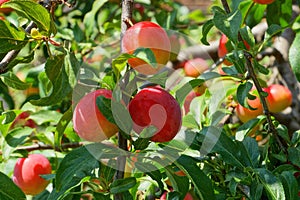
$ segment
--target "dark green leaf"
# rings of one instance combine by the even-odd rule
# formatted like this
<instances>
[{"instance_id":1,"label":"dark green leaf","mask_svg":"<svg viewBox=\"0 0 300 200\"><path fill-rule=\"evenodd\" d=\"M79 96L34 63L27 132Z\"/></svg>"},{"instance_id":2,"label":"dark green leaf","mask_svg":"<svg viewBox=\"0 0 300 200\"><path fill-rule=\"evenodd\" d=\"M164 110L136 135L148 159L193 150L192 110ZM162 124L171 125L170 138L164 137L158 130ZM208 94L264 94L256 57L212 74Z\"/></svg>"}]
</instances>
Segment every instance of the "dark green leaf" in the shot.
<instances>
[{"instance_id":1,"label":"dark green leaf","mask_svg":"<svg viewBox=\"0 0 300 200\"><path fill-rule=\"evenodd\" d=\"M208 41L207 40L207 36L209 32L213 27L214 25L213 20L209 20L207 21L206 21L204 25L202 27L202 35L201 42L205 45L209 45Z\"/></svg>"},{"instance_id":2,"label":"dark green leaf","mask_svg":"<svg viewBox=\"0 0 300 200\"><path fill-rule=\"evenodd\" d=\"M264 120L265 122L265 116L261 116L263 117L260 117L252 119L238 127L238 129L235 135L236 140L242 141L243 140L245 136L249 136L249 133L255 129L260 123L261 125Z\"/></svg>"},{"instance_id":3,"label":"dark green leaf","mask_svg":"<svg viewBox=\"0 0 300 200\"><path fill-rule=\"evenodd\" d=\"M299 130L295 132L294 132L292 136L291 143L291 145L295 146L300 145L300 130Z\"/></svg>"},{"instance_id":4,"label":"dark green leaf","mask_svg":"<svg viewBox=\"0 0 300 200\"><path fill-rule=\"evenodd\" d=\"M291 171L284 171L279 177L283 185L285 193L286 199L295 199L299 198L298 195L298 184L296 179L294 175Z\"/></svg>"},{"instance_id":5,"label":"dark green leaf","mask_svg":"<svg viewBox=\"0 0 300 200\"><path fill-rule=\"evenodd\" d=\"M249 93L253 86L254 85L250 82L248 81L245 83L239 84L237 91L237 97L238 103L242 105L243 107L247 108L252 109L249 104L247 102L247 98L248 100Z\"/></svg>"},{"instance_id":6,"label":"dark green leaf","mask_svg":"<svg viewBox=\"0 0 300 200\"><path fill-rule=\"evenodd\" d=\"M22 200L26 200L26 196L25 195L21 190L21 189L14 184L11 178L10 178L6 175L1 172L0 173L0 199L3 200L17 200L15 199Z\"/></svg>"},{"instance_id":7,"label":"dark green leaf","mask_svg":"<svg viewBox=\"0 0 300 200\"><path fill-rule=\"evenodd\" d=\"M246 150L247 151L247 157L249 157L252 167L254 167L254 168L258 167L259 162L260 158L260 154L258 146L258 144L255 139L254 139L250 137L246 137L242 142L244 147ZM243 154L242 157L245 158L246 156L246 155Z\"/></svg>"},{"instance_id":8,"label":"dark green leaf","mask_svg":"<svg viewBox=\"0 0 300 200\"><path fill-rule=\"evenodd\" d=\"M268 75L270 73L269 69L268 69L264 66L259 63L256 59L253 59L253 62L254 68L258 69L258 71L265 75Z\"/></svg>"},{"instance_id":9,"label":"dark green leaf","mask_svg":"<svg viewBox=\"0 0 300 200\"><path fill-rule=\"evenodd\" d=\"M188 180L187 176L180 176L176 175L177 170L176 172L171 166L167 166L169 167L165 167L166 171L166 173L171 183L173 189L176 191L180 192L182 195L183 193L185 196L189 189L189 178Z\"/></svg>"},{"instance_id":10,"label":"dark green leaf","mask_svg":"<svg viewBox=\"0 0 300 200\"><path fill-rule=\"evenodd\" d=\"M254 180L251 185L250 188L250 196L251 198L249 199L254 200L261 200L263 191L263 183L262 185L259 181L255 180Z\"/></svg>"},{"instance_id":11,"label":"dark green leaf","mask_svg":"<svg viewBox=\"0 0 300 200\"><path fill-rule=\"evenodd\" d=\"M285 200L285 194L283 186L279 179L269 171L267 169L261 168L257 168L259 169L255 169L255 171L258 175L260 179L260 182L263 184L264 188L265 189L270 200L276 200L280 199L281 200Z\"/></svg>"},{"instance_id":12,"label":"dark green leaf","mask_svg":"<svg viewBox=\"0 0 300 200\"><path fill-rule=\"evenodd\" d=\"M291 163L299 167L300 167L300 146L296 147L289 147L288 150L288 158L290 162L291 160Z\"/></svg>"},{"instance_id":13,"label":"dark green leaf","mask_svg":"<svg viewBox=\"0 0 300 200\"><path fill-rule=\"evenodd\" d=\"M74 177L81 179L91 174L91 173L95 168L99 167L99 163L98 161L85 146L81 147L73 150L64 157L60 164L58 169L56 173L56 177L55 182L56 190L61 190L64 185L67 185L71 183Z\"/></svg>"},{"instance_id":14,"label":"dark green leaf","mask_svg":"<svg viewBox=\"0 0 300 200\"><path fill-rule=\"evenodd\" d=\"M267 6L262 4L251 4L254 2L251 0L249 1L243 1L246 3L241 3L241 7L243 4L247 10L244 16L242 17L246 17L245 21L247 25L251 28L252 28L256 25L261 22L262 18L264 17L265 11ZM253 5L252 6L248 12L248 10L250 5Z\"/></svg>"},{"instance_id":15,"label":"dark green leaf","mask_svg":"<svg viewBox=\"0 0 300 200\"><path fill-rule=\"evenodd\" d=\"M100 111L108 121L115 124L114 118L112 113L111 106L111 99L107 98L106 98L103 96L98 96L96 99L96 104L98 108Z\"/></svg>"},{"instance_id":16,"label":"dark green leaf","mask_svg":"<svg viewBox=\"0 0 300 200\"><path fill-rule=\"evenodd\" d=\"M0 54L9 52L11 50L18 50L20 49L27 44L28 40L26 37L25 32L21 30L19 30L8 22L9 21L4 20L0 20Z\"/></svg>"},{"instance_id":17,"label":"dark green leaf","mask_svg":"<svg viewBox=\"0 0 300 200\"><path fill-rule=\"evenodd\" d=\"M128 110L125 106L125 105L120 102L113 100L112 103L111 107L113 116L115 121L117 125L124 133L129 135L132 129L132 120L130 114Z\"/></svg>"},{"instance_id":18,"label":"dark green leaf","mask_svg":"<svg viewBox=\"0 0 300 200\"><path fill-rule=\"evenodd\" d=\"M267 6L267 13L266 17L268 25L277 24L283 27L288 25L290 22L292 14L292 1L288 0L277 0ZM273 14L276 13L275 15Z\"/></svg>"},{"instance_id":19,"label":"dark green leaf","mask_svg":"<svg viewBox=\"0 0 300 200\"><path fill-rule=\"evenodd\" d=\"M266 41L268 40L275 35L276 35L282 31L283 29L282 27L276 24L271 24L273 25L270 25L266 31L266 35L264 39Z\"/></svg>"},{"instance_id":20,"label":"dark green leaf","mask_svg":"<svg viewBox=\"0 0 300 200\"><path fill-rule=\"evenodd\" d=\"M203 131L205 135L206 145L210 144L209 145L210 148L214 148L210 151L219 153L224 161L225 162L240 168L244 168L246 166L242 159L240 154L241 154L236 143L223 132L219 129L215 127L212 126L207 128L203 129ZM210 152L209 149L205 151L208 152L206 153Z\"/></svg>"},{"instance_id":21,"label":"dark green leaf","mask_svg":"<svg viewBox=\"0 0 300 200\"><path fill-rule=\"evenodd\" d=\"M136 183L136 178L134 177L130 177L128 178L115 180L110 186L110 192L113 194L122 193L129 190L131 188L135 186L137 182Z\"/></svg>"},{"instance_id":22,"label":"dark green leaf","mask_svg":"<svg viewBox=\"0 0 300 200\"><path fill-rule=\"evenodd\" d=\"M147 81L148 81L155 84L162 85L160 86L165 87L165 84L168 78L169 78L168 71L163 71L165 72L157 73L154 75L148 78Z\"/></svg>"},{"instance_id":23,"label":"dark green leaf","mask_svg":"<svg viewBox=\"0 0 300 200\"><path fill-rule=\"evenodd\" d=\"M207 177L197 164L193 158L183 155L182 154L175 162L176 166L184 172L194 185L195 189L200 196L203 200L214 200L215 198L211 180Z\"/></svg>"},{"instance_id":24,"label":"dark green leaf","mask_svg":"<svg viewBox=\"0 0 300 200\"><path fill-rule=\"evenodd\" d=\"M29 83L25 83L20 80L13 72L9 71L9 72L2 74L0 76L3 77L3 82L8 86L18 90L24 90L30 87L32 85Z\"/></svg>"},{"instance_id":25,"label":"dark green leaf","mask_svg":"<svg viewBox=\"0 0 300 200\"><path fill-rule=\"evenodd\" d=\"M51 19L50 14L47 9L35 1L23 0L11 0L4 4L4 5L12 8L18 12L20 14L31 21L34 21L38 28L40 32L45 31L47 34L47 36L50 36L52 28L53 28L51 23L53 23Z\"/></svg>"},{"instance_id":26,"label":"dark green leaf","mask_svg":"<svg viewBox=\"0 0 300 200\"><path fill-rule=\"evenodd\" d=\"M293 71L299 83L300 81L300 64L299 66L300 60L300 56L299 52L300 46L300 32L298 32L289 50L289 60Z\"/></svg>"},{"instance_id":27,"label":"dark green leaf","mask_svg":"<svg viewBox=\"0 0 300 200\"><path fill-rule=\"evenodd\" d=\"M164 187L162 181L162 175L159 169L154 165L148 162L142 162L144 163L138 162L136 162L134 166L142 172L144 172L154 180L156 181L161 189Z\"/></svg>"},{"instance_id":28,"label":"dark green leaf","mask_svg":"<svg viewBox=\"0 0 300 200\"><path fill-rule=\"evenodd\" d=\"M157 68L156 63L157 65L157 62L154 54L152 50L148 48L138 47L140 48L138 48L134 51L133 55L136 56L136 57L141 59L147 63L151 64L152 67Z\"/></svg>"}]
</instances>

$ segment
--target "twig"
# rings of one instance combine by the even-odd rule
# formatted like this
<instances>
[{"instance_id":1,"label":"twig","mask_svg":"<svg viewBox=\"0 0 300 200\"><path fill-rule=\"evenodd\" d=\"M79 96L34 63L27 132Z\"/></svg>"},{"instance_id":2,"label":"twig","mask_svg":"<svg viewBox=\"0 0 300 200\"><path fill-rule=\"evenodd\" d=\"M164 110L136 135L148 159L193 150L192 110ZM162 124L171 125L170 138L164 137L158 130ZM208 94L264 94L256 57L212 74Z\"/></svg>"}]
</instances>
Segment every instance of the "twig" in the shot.
<instances>
[{"instance_id":1,"label":"twig","mask_svg":"<svg viewBox=\"0 0 300 200\"><path fill-rule=\"evenodd\" d=\"M58 152L60 152L69 148L76 148L81 146L84 144L81 142L79 143L65 143L61 145L61 148L57 147L53 147L52 145L38 144L36 144L28 146L23 146L16 148L16 152L18 150L24 150L28 152L29 152L37 150L53 150L53 149ZM0 155L2 155L2 151L0 151Z\"/></svg>"}]
</instances>

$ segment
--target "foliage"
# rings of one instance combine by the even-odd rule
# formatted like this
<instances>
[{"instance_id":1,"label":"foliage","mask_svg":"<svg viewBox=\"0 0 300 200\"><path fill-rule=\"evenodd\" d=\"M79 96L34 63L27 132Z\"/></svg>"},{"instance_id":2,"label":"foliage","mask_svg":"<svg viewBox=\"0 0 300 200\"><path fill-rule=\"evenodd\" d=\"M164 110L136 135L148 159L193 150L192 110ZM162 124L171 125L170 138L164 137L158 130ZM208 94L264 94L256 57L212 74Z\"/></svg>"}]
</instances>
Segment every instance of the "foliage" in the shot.
<instances>
[{"instance_id":1,"label":"foliage","mask_svg":"<svg viewBox=\"0 0 300 200\"><path fill-rule=\"evenodd\" d=\"M195 45L201 50L219 38L219 33L224 33L229 39L232 50L225 58L234 64L229 67L223 66L217 58L206 59L213 67L215 63L227 73L223 76L217 69L212 67L197 78L186 77L181 69L173 69L150 76L144 76L130 69L127 63L128 59L138 56L120 53L121 21L122 8L119 1L107 0L83 1L52 1L12 0L2 5L15 9L10 14L4 15L5 19L0 21L0 60L13 50L19 54L3 69L0 61L0 144L0 199L26 199L25 195L10 179L17 158L33 152L43 153L51 160L53 174L46 177L52 181L47 189L33 199L121 199L149 199L160 198L163 192L173 190L171 199L183 199L187 192L191 193L195 199L249 199L253 200L266 199L298 199L300 188L300 130L294 130L277 115L262 115L243 124L237 119L234 110L237 103L251 109L246 100L254 97L248 93L254 85L267 86L276 68L290 62L293 75L300 81L299 58L299 16L293 19L293 4L300 5L289 0L278 0L268 5L255 4L252 0L229 1L230 10L225 10L220 1L215 1L208 11L192 10L177 2L168 0L160 1L139 0L135 3L132 22L150 20L177 34L182 42L182 50ZM182 127L178 137L167 143L154 143L145 138L139 138L132 130L131 119L126 106L139 89L150 85L159 85L169 91L182 107L189 92L198 87L205 85L207 88L203 94L193 99L190 106L191 111L183 116ZM92 90L104 87L113 91L113 101L97 98L97 106L110 121L118 125L121 133L102 143L89 143L80 139L73 129L72 118L72 110L83 95ZM274 40L287 30L292 31L296 36L288 50L289 56L278 56L281 52L274 47ZM14 119L23 111L31 111L29 118L37 124L37 128L25 127L13 127ZM120 156L127 159L123 178L116 178ZM259 41L252 28L265 22L267 27L262 33L263 37ZM128 149L118 148L118 139L124 137L128 142ZM149 127L140 134L148 135L153 133L153 127ZM138 50L151 57L147 48ZM249 51L242 41L247 42L250 46ZM297 97L292 106L299 105ZM268 48L273 48L273 54L268 53ZM295 87L299 88L299 82L294 82ZM286 82L274 76L278 82ZM264 98L265 94L261 91L260 98ZM182 171L184 175L178 175L178 171ZM256 141L259 135L263 140Z\"/></svg>"}]
</instances>

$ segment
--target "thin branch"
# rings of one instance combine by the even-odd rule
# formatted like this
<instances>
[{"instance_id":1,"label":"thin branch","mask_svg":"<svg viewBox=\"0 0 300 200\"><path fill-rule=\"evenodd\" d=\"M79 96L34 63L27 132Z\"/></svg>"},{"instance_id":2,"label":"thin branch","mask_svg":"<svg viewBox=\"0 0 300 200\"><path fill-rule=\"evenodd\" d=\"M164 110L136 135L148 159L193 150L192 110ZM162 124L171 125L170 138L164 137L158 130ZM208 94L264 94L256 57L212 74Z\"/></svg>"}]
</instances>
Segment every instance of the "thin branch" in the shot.
<instances>
[{"instance_id":1,"label":"thin branch","mask_svg":"<svg viewBox=\"0 0 300 200\"><path fill-rule=\"evenodd\" d=\"M65 143L61 145L61 148L57 147L53 147L52 145L38 144L36 144L28 146L23 146L16 148L16 151L20 150L24 150L28 152L34 151L37 150L53 150L53 149L58 152L61 152L70 148L76 148L84 145L83 144L82 142L78 143ZM2 155L2 151L0 151L0 155Z\"/></svg>"}]
</instances>

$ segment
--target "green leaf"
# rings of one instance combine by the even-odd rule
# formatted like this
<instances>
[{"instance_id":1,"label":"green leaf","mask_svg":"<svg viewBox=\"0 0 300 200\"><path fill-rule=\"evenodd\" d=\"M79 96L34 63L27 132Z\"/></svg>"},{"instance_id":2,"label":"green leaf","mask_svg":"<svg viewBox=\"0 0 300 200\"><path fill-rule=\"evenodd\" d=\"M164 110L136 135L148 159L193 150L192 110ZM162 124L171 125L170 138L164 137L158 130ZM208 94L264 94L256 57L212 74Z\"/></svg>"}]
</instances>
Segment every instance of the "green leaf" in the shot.
<instances>
[{"instance_id":1,"label":"green leaf","mask_svg":"<svg viewBox=\"0 0 300 200\"><path fill-rule=\"evenodd\" d=\"M257 168L259 169L255 169L255 171L259 177L261 183L263 184L264 188L265 189L270 200L276 200L280 199L281 200L285 200L285 194L283 186L279 179L269 171L267 169L261 168Z\"/></svg>"},{"instance_id":2,"label":"green leaf","mask_svg":"<svg viewBox=\"0 0 300 200\"><path fill-rule=\"evenodd\" d=\"M295 146L300 145L300 130L299 130L295 132L294 132L292 136L291 142L291 146Z\"/></svg>"},{"instance_id":3,"label":"green leaf","mask_svg":"<svg viewBox=\"0 0 300 200\"><path fill-rule=\"evenodd\" d=\"M63 115L59 120L59 121L56 126L55 134L54 139L55 137L55 146L59 148L60 150L61 146L61 141L66 129L68 124L69 124L73 117L73 109L71 105L70 107Z\"/></svg>"},{"instance_id":4,"label":"green leaf","mask_svg":"<svg viewBox=\"0 0 300 200\"><path fill-rule=\"evenodd\" d=\"M165 87L165 84L168 78L169 78L168 71L164 71L164 72L154 74L154 75L149 77L148 79L147 77L147 81L148 81L152 83L160 85L163 87Z\"/></svg>"},{"instance_id":5,"label":"green leaf","mask_svg":"<svg viewBox=\"0 0 300 200\"><path fill-rule=\"evenodd\" d=\"M258 71L265 75L268 75L270 73L269 69L262 65L255 59L253 59L253 62L254 68L258 69Z\"/></svg>"},{"instance_id":6,"label":"green leaf","mask_svg":"<svg viewBox=\"0 0 300 200\"><path fill-rule=\"evenodd\" d=\"M3 76L3 82L8 86L15 89L20 90L24 90L30 87L31 85L30 83L26 83L21 81L13 72L10 71L0 75L2 78Z\"/></svg>"},{"instance_id":7,"label":"green leaf","mask_svg":"<svg viewBox=\"0 0 300 200\"><path fill-rule=\"evenodd\" d=\"M265 116L261 116L263 117L260 117L252 119L238 127L238 129L235 135L236 140L242 141L243 140L245 136L249 136L249 132L250 134L252 130L258 126L258 125L263 123L264 120L265 122Z\"/></svg>"},{"instance_id":8,"label":"green leaf","mask_svg":"<svg viewBox=\"0 0 300 200\"><path fill-rule=\"evenodd\" d=\"M300 167L300 146L296 147L289 147L288 150L288 158L290 162L291 160L291 163L299 167Z\"/></svg>"},{"instance_id":9,"label":"green leaf","mask_svg":"<svg viewBox=\"0 0 300 200\"><path fill-rule=\"evenodd\" d=\"M281 173L283 174L278 175L283 185L285 192L286 199L295 199L299 198L298 195L298 184L296 179L294 175L291 171L285 171Z\"/></svg>"},{"instance_id":10,"label":"green leaf","mask_svg":"<svg viewBox=\"0 0 300 200\"><path fill-rule=\"evenodd\" d=\"M277 24L283 27L289 25L291 19L292 13L292 1L288 0L277 0L267 6L267 13L266 17L268 25ZM275 15L273 14L276 13Z\"/></svg>"},{"instance_id":11,"label":"green leaf","mask_svg":"<svg viewBox=\"0 0 300 200\"><path fill-rule=\"evenodd\" d=\"M7 134L5 138L6 142L12 147L16 147L24 142L25 139L32 133L33 129L28 127L22 127L14 129Z\"/></svg>"},{"instance_id":12,"label":"green leaf","mask_svg":"<svg viewBox=\"0 0 300 200\"><path fill-rule=\"evenodd\" d=\"M56 55L53 59L49 58L46 62L45 66L45 70L48 78L51 82L52 86L51 93L50 95L37 100L31 100L30 102L35 105L42 106L47 106L56 104L62 101L65 97L71 93L73 88L77 82L76 77L80 66L76 59L74 54L66 51L67 52Z\"/></svg>"},{"instance_id":13,"label":"green leaf","mask_svg":"<svg viewBox=\"0 0 300 200\"><path fill-rule=\"evenodd\" d=\"M85 31L88 36L91 35L94 37L93 33L95 29L96 25L96 16L101 7L109 0L95 0L92 6L92 10L84 15L83 24L84 22L85 27Z\"/></svg>"},{"instance_id":14,"label":"green leaf","mask_svg":"<svg viewBox=\"0 0 300 200\"><path fill-rule=\"evenodd\" d=\"M1 172L0 173L0 199L3 200L17 200L15 199L22 200L26 200L26 196L25 195L21 190L21 189L14 184L11 178L10 178Z\"/></svg>"},{"instance_id":15,"label":"green leaf","mask_svg":"<svg viewBox=\"0 0 300 200\"><path fill-rule=\"evenodd\" d=\"M228 40L234 41L236 44L238 41L238 33L240 29L240 27L242 23L242 15L240 11L238 10L235 11L228 14L223 10L219 7L216 6L212 8L214 14L213 21L214 25L230 39Z\"/></svg>"},{"instance_id":16,"label":"green leaf","mask_svg":"<svg viewBox=\"0 0 300 200\"><path fill-rule=\"evenodd\" d=\"M173 168L171 166L167 166L166 168L165 166L166 172L166 173L171 183L172 187L174 190L179 192L185 196L189 189L189 178L188 180L187 176L180 176L176 175L176 173L178 170L177 171Z\"/></svg>"},{"instance_id":17,"label":"green leaf","mask_svg":"<svg viewBox=\"0 0 300 200\"><path fill-rule=\"evenodd\" d=\"M212 127L204 128L202 132L204 132L205 136L204 142L207 141L206 144L212 146L213 148L210 152L215 152L220 154L225 163L227 163L240 168L244 168L246 165L241 157L241 153L236 143L230 138L221 130L215 127L211 126Z\"/></svg>"},{"instance_id":18,"label":"green leaf","mask_svg":"<svg viewBox=\"0 0 300 200\"><path fill-rule=\"evenodd\" d=\"M81 179L91 174L91 173L95 168L99 167L99 163L98 161L90 152L85 146L81 147L73 150L67 154L66 155L61 162L58 169L56 173L56 177L55 182L56 190L61 190L64 185L67 185L71 183L74 177Z\"/></svg>"},{"instance_id":19,"label":"green leaf","mask_svg":"<svg viewBox=\"0 0 300 200\"><path fill-rule=\"evenodd\" d=\"M201 42L205 45L209 45L208 41L207 40L207 36L209 32L214 26L213 19L212 21L211 19L207 21L203 24L202 29L202 35Z\"/></svg>"},{"instance_id":20,"label":"green leaf","mask_svg":"<svg viewBox=\"0 0 300 200\"><path fill-rule=\"evenodd\" d=\"M11 69L18 64L23 63L30 63L34 58L34 50L33 52L26 56L19 56L17 57L8 64L8 68Z\"/></svg>"},{"instance_id":21,"label":"green leaf","mask_svg":"<svg viewBox=\"0 0 300 200\"><path fill-rule=\"evenodd\" d=\"M162 174L158 168L154 165L148 162L139 162L139 161L135 163L135 167L142 172L144 172L159 184L158 185L162 190L164 186L163 187L162 177L163 179Z\"/></svg>"},{"instance_id":22,"label":"green leaf","mask_svg":"<svg viewBox=\"0 0 300 200\"><path fill-rule=\"evenodd\" d=\"M299 83L300 81L300 64L299 66L300 60L300 56L299 52L300 46L300 32L298 32L289 50L289 60L293 71Z\"/></svg>"},{"instance_id":23,"label":"green leaf","mask_svg":"<svg viewBox=\"0 0 300 200\"><path fill-rule=\"evenodd\" d=\"M239 7L241 10L242 11L244 20L249 27L252 28L256 25L261 22L261 21L264 16L265 10L267 6L262 4L253 4L255 3L252 0L248 1L242 1Z\"/></svg>"},{"instance_id":24,"label":"green leaf","mask_svg":"<svg viewBox=\"0 0 300 200\"><path fill-rule=\"evenodd\" d=\"M122 193L127 191L131 188L135 186L137 182L136 183L136 178L134 177L130 177L128 178L115 180L110 186L110 192L113 194Z\"/></svg>"},{"instance_id":25,"label":"green leaf","mask_svg":"<svg viewBox=\"0 0 300 200\"><path fill-rule=\"evenodd\" d=\"M188 156L182 155L175 161L175 165L185 173L189 178L193 184L197 192L203 200L212 200L216 199L214 193L211 180L207 177L197 164L194 159Z\"/></svg>"},{"instance_id":26,"label":"green leaf","mask_svg":"<svg viewBox=\"0 0 300 200\"><path fill-rule=\"evenodd\" d=\"M0 54L9 52L11 50L18 50L25 46L27 44L28 40L26 37L25 32L15 27L7 21L5 20L0 20Z\"/></svg>"},{"instance_id":27,"label":"green leaf","mask_svg":"<svg viewBox=\"0 0 300 200\"><path fill-rule=\"evenodd\" d=\"M180 105L181 106L182 106L186 97L192 89L198 86L199 86L205 82L204 80L200 79L194 79L185 84L179 89L177 90L175 95L176 97L176 99Z\"/></svg>"},{"instance_id":28,"label":"green leaf","mask_svg":"<svg viewBox=\"0 0 300 200\"><path fill-rule=\"evenodd\" d=\"M261 200L262 195L263 191L263 184L261 184L257 179L253 181L250 187L250 199L253 200Z\"/></svg>"},{"instance_id":29,"label":"green leaf","mask_svg":"<svg viewBox=\"0 0 300 200\"><path fill-rule=\"evenodd\" d=\"M35 1L27 0L11 0L4 4L6 8L7 7L11 7L21 15L23 16L31 21L35 22L36 25L40 32L45 31L47 34L47 36L50 36L53 27L52 23L53 23L51 19L50 14L47 9Z\"/></svg>"},{"instance_id":30,"label":"green leaf","mask_svg":"<svg viewBox=\"0 0 300 200\"><path fill-rule=\"evenodd\" d=\"M149 63L152 67L157 68L156 64L157 64L156 58L152 50L148 48L140 47L138 48L134 51L133 55L136 56L136 57L141 59L147 63Z\"/></svg>"},{"instance_id":31,"label":"green leaf","mask_svg":"<svg viewBox=\"0 0 300 200\"><path fill-rule=\"evenodd\" d=\"M258 146L258 144L255 139L254 139L250 137L246 137L242 142L243 145L247 152L247 156L247 158L248 156L251 163L251 166L255 168L258 167L259 162L260 158L260 154ZM242 157L245 158L246 156L246 155L243 154Z\"/></svg>"},{"instance_id":32,"label":"green leaf","mask_svg":"<svg viewBox=\"0 0 300 200\"><path fill-rule=\"evenodd\" d=\"M239 84L239 85L237 89L237 97L238 103L240 103L243 107L247 108L252 109L248 103L247 102L247 98L248 100L249 93L253 86L254 85L250 82L248 81L245 83ZM258 98L257 96L256 98Z\"/></svg>"},{"instance_id":33,"label":"green leaf","mask_svg":"<svg viewBox=\"0 0 300 200\"><path fill-rule=\"evenodd\" d=\"M103 96L98 96L96 99L96 104L101 113L103 114L108 121L115 124L115 121L112 113L111 106L111 100L112 99L106 98Z\"/></svg>"},{"instance_id":34,"label":"green leaf","mask_svg":"<svg viewBox=\"0 0 300 200\"><path fill-rule=\"evenodd\" d=\"M276 24L271 24L273 25L270 25L266 31L266 34L264 40L266 41L273 37L274 36L280 33L283 29L282 27Z\"/></svg>"}]
</instances>

